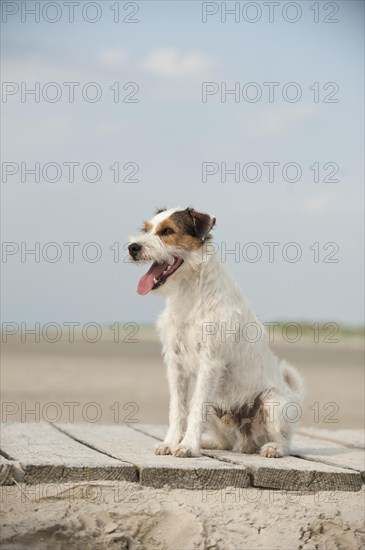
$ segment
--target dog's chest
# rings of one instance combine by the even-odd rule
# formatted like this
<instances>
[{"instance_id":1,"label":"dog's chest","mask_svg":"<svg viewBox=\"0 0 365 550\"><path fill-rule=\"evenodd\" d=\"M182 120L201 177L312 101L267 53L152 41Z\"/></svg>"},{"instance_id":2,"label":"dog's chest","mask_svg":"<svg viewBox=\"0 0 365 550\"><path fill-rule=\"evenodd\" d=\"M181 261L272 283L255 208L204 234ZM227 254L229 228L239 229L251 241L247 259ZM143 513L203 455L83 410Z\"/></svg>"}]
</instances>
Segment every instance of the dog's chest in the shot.
<instances>
[{"instance_id":1,"label":"dog's chest","mask_svg":"<svg viewBox=\"0 0 365 550\"><path fill-rule=\"evenodd\" d=\"M194 322L191 318L184 320L170 317L168 314L162 316L158 325L165 356L168 361L174 361L179 363L186 372L193 373L198 370L202 352L204 348L202 340L202 328L201 323Z\"/></svg>"}]
</instances>

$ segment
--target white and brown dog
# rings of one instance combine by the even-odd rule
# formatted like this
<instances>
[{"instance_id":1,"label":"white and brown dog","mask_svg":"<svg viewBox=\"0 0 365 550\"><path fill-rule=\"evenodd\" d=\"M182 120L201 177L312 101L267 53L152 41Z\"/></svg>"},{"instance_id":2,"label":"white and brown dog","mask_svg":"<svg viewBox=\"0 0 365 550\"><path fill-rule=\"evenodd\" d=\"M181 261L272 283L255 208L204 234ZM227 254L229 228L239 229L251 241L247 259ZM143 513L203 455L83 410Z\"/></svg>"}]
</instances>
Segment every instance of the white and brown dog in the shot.
<instances>
[{"instance_id":1,"label":"white and brown dog","mask_svg":"<svg viewBox=\"0 0 365 550\"><path fill-rule=\"evenodd\" d=\"M164 442L156 448L156 454L173 454L179 457L197 456L201 447L211 449L226 449L249 453L258 452L265 457L281 457L288 453L294 422L290 407L294 405L294 412L302 410L303 382L296 370L284 361L280 361L269 348L265 330L242 295L238 287L226 271L217 254L212 253L212 237L210 233L215 224L215 218L190 208L176 208L167 210L159 210L151 220L144 222L143 234L132 238L128 248L130 260L138 264L153 262L146 274L139 280L137 291L141 296L151 292L167 296L166 308L157 321L167 369L170 394L169 428ZM247 326L256 327L259 338L243 338L242 334ZM189 384L193 390L191 399L188 405Z\"/></svg>"}]
</instances>

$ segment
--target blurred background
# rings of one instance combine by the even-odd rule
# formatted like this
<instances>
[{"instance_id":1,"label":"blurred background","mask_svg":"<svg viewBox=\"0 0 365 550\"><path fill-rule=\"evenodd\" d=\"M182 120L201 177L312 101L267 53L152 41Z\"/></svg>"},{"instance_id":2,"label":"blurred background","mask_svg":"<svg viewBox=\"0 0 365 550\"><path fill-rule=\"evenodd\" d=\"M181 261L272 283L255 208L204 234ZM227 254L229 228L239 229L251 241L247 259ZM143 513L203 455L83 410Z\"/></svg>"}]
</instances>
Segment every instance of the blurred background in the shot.
<instances>
[{"instance_id":1,"label":"blurred background","mask_svg":"<svg viewBox=\"0 0 365 550\"><path fill-rule=\"evenodd\" d=\"M276 323L273 341L275 352L296 364L306 379L307 395L301 422L333 429L364 426L363 314L363 155L364 145L363 72L364 4L358 1L277 3L245 2L153 1L131 2L80 2L72 8L65 2L2 2L2 133L6 140L2 145L2 420L81 420L89 422L167 422L168 394L158 341L152 324L163 307L162 298L136 295L136 286L142 272L124 261L126 241L159 206L193 206L218 218L214 238L217 250L263 322Z\"/></svg>"}]
</instances>

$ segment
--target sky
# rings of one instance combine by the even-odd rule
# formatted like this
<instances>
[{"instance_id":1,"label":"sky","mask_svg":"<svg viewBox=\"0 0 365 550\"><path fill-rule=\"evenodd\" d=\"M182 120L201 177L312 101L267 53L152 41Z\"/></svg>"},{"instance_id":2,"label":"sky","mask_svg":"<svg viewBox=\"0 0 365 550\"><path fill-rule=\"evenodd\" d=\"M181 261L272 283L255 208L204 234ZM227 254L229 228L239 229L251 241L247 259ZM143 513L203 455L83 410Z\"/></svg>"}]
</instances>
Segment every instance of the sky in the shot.
<instances>
[{"instance_id":1,"label":"sky","mask_svg":"<svg viewBox=\"0 0 365 550\"><path fill-rule=\"evenodd\" d=\"M263 322L279 320L363 324L363 152L364 148L363 1L278 3L273 16L266 2L238 2L236 14L222 13L235 7L235 2L151 1L135 2L79 2L74 5L73 23L67 2L39 2L39 22L28 10L37 9L36 2L2 2L2 245L2 291L1 310L2 322L132 322L152 324L163 307L163 297L137 296L136 287L143 270L125 262L125 244L157 207L189 206L217 217L214 239L216 250Z\"/></svg>"}]
</instances>

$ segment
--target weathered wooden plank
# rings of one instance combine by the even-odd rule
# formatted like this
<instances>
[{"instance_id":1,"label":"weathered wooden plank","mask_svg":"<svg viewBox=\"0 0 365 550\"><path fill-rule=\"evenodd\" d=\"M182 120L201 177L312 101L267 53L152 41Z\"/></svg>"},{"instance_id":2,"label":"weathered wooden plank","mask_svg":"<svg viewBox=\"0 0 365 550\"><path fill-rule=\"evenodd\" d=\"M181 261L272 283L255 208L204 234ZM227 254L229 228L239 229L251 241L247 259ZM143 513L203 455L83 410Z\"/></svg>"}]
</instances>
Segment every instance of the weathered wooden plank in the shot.
<instances>
[{"instance_id":1,"label":"weathered wooden plank","mask_svg":"<svg viewBox=\"0 0 365 550\"><path fill-rule=\"evenodd\" d=\"M0 485L9 485L14 484L15 466L14 462L8 460L2 456L0 454Z\"/></svg>"},{"instance_id":2,"label":"weathered wooden plank","mask_svg":"<svg viewBox=\"0 0 365 550\"><path fill-rule=\"evenodd\" d=\"M348 447L326 440L309 437L300 434L296 434L293 439L291 451L291 454L305 459L332 465L348 469L357 470L365 481L365 453L362 448Z\"/></svg>"},{"instance_id":3,"label":"weathered wooden plank","mask_svg":"<svg viewBox=\"0 0 365 550\"><path fill-rule=\"evenodd\" d=\"M298 430L299 434L318 439L325 440L340 444L345 446L363 449L365 449L365 431L360 429L356 430L349 429L337 430L333 430L313 428L302 428Z\"/></svg>"},{"instance_id":4,"label":"weathered wooden plank","mask_svg":"<svg viewBox=\"0 0 365 550\"><path fill-rule=\"evenodd\" d=\"M150 436L160 441L163 441L166 435L168 427L167 425L157 424L149 424L137 423L130 427L134 428L133 429Z\"/></svg>"},{"instance_id":5,"label":"weathered wooden plank","mask_svg":"<svg viewBox=\"0 0 365 550\"><path fill-rule=\"evenodd\" d=\"M212 450L203 450L202 454L219 460L237 464L249 471L253 486L265 488L288 490L306 490L317 491L321 490L340 491L359 491L362 486L361 474L356 471L318 462L314 462L293 456L289 456L279 459L274 459L253 455ZM167 426L157 425L135 424L133 428L161 440L165 437Z\"/></svg>"},{"instance_id":6,"label":"weathered wooden plank","mask_svg":"<svg viewBox=\"0 0 365 550\"><path fill-rule=\"evenodd\" d=\"M138 472L134 466L109 457L87 447L75 441L48 423L3 423L1 427L0 449L9 459L18 461L24 473L24 481L29 484L70 481L113 480L121 480L138 481Z\"/></svg>"},{"instance_id":7,"label":"weathered wooden plank","mask_svg":"<svg viewBox=\"0 0 365 550\"><path fill-rule=\"evenodd\" d=\"M250 483L248 474L244 467L215 460L206 456L188 459L182 459L171 456L155 455L154 448L157 442L154 438L126 426L114 425L60 424L60 429L77 440L118 459L132 463L139 469L140 483L155 487L162 487L166 485L176 488L201 489L219 489L227 486L238 487L247 487Z\"/></svg>"},{"instance_id":8,"label":"weathered wooden plank","mask_svg":"<svg viewBox=\"0 0 365 550\"><path fill-rule=\"evenodd\" d=\"M28 483L89 480L119 480L140 481L144 484L156 487L167 485L173 487L217 489L228 486L245 487L252 485L258 487L289 490L359 490L361 486L361 473L364 477L364 452L359 446L360 438L347 440L348 446L317 437L324 430L316 430L314 438L297 434L293 441L292 456L281 459L269 459L254 455L248 455L226 451L204 450L201 457L189 459L180 459L170 456L155 456L154 445L166 435L166 426L136 424L131 427L112 425L108 426L84 424L63 424L56 427L48 424L30 423L10 423L2 425L0 448L4 456L0 456L0 484L12 483L13 479Z\"/></svg>"}]
</instances>

